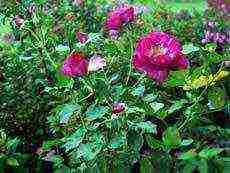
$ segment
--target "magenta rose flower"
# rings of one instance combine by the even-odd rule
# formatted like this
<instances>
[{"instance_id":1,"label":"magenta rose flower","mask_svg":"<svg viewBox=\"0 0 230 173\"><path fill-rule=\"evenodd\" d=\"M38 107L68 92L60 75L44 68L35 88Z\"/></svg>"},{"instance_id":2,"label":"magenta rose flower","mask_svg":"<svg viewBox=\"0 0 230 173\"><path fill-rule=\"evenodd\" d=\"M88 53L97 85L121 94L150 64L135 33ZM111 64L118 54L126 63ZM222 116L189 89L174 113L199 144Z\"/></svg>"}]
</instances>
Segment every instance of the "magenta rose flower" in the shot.
<instances>
[{"instance_id":1,"label":"magenta rose flower","mask_svg":"<svg viewBox=\"0 0 230 173\"><path fill-rule=\"evenodd\" d=\"M123 112L125 109L125 104L120 102L117 102L113 104L113 113L116 114Z\"/></svg>"},{"instance_id":2,"label":"magenta rose flower","mask_svg":"<svg viewBox=\"0 0 230 173\"><path fill-rule=\"evenodd\" d=\"M185 56L182 53L182 48L179 42L173 37L165 33L161 32L152 32L147 35L141 38L138 43L132 61L134 68L141 72L145 73L148 76L154 80L159 84L166 80L171 70L185 69L188 67L189 63Z\"/></svg>"},{"instance_id":3,"label":"magenta rose flower","mask_svg":"<svg viewBox=\"0 0 230 173\"><path fill-rule=\"evenodd\" d=\"M119 33L120 30L123 24L126 24L134 20L135 17L134 12L134 8L131 6L125 4L117 8L113 11L109 13L107 19L105 23L105 28L110 34L112 30L112 33Z\"/></svg>"},{"instance_id":4,"label":"magenta rose flower","mask_svg":"<svg viewBox=\"0 0 230 173\"><path fill-rule=\"evenodd\" d=\"M82 54L77 52L74 52L70 54L64 62L62 69L63 74L70 77L83 76L87 74L88 70L88 66L89 62L88 61Z\"/></svg>"}]
</instances>

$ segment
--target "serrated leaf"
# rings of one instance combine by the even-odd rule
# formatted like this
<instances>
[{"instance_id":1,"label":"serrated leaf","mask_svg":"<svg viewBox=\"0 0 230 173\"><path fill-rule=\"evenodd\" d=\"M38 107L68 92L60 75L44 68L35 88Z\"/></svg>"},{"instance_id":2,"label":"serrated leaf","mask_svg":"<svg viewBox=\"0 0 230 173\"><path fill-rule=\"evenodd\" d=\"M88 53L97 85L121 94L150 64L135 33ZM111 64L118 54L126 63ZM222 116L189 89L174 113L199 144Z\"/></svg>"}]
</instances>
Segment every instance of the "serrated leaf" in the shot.
<instances>
[{"instance_id":1,"label":"serrated leaf","mask_svg":"<svg viewBox=\"0 0 230 173\"><path fill-rule=\"evenodd\" d=\"M150 103L150 107L151 107L154 113L155 113L161 110L164 106L164 104L163 103L153 102L154 103Z\"/></svg>"},{"instance_id":2,"label":"serrated leaf","mask_svg":"<svg viewBox=\"0 0 230 173\"><path fill-rule=\"evenodd\" d=\"M73 114L79 114L81 110L81 109L80 105L76 104L66 104L62 105L57 108L58 110L58 115L60 119L60 123L62 124L66 124L70 118Z\"/></svg>"},{"instance_id":3,"label":"serrated leaf","mask_svg":"<svg viewBox=\"0 0 230 173\"><path fill-rule=\"evenodd\" d=\"M86 143L88 144L82 144L79 146L79 150L78 151L83 158L87 161L91 161L92 160L96 157L98 153L95 153L92 148L90 144Z\"/></svg>"},{"instance_id":4,"label":"serrated leaf","mask_svg":"<svg viewBox=\"0 0 230 173\"><path fill-rule=\"evenodd\" d=\"M199 155L198 153L199 157L207 159L209 159L216 156L222 152L223 150L224 149L216 148L205 148L207 149L203 149L200 153L199 151Z\"/></svg>"},{"instance_id":5,"label":"serrated leaf","mask_svg":"<svg viewBox=\"0 0 230 173\"><path fill-rule=\"evenodd\" d=\"M64 147L66 151L67 152L71 150L75 149L79 146L83 139L87 131L85 128L81 127L75 132L75 133L70 136L63 139L63 141L67 142L61 147Z\"/></svg>"},{"instance_id":6,"label":"serrated leaf","mask_svg":"<svg viewBox=\"0 0 230 173\"><path fill-rule=\"evenodd\" d=\"M132 107L127 107L126 112L127 114L136 113L143 113L146 111L144 109L134 106L130 106Z\"/></svg>"},{"instance_id":7,"label":"serrated leaf","mask_svg":"<svg viewBox=\"0 0 230 173\"><path fill-rule=\"evenodd\" d=\"M181 143L181 140L179 131L174 127L170 127L168 128L167 128L165 132L163 134L163 141L164 145L168 148L174 148L178 147Z\"/></svg>"},{"instance_id":8,"label":"serrated leaf","mask_svg":"<svg viewBox=\"0 0 230 173\"><path fill-rule=\"evenodd\" d=\"M193 52L199 51L199 47L194 46L192 43L188 43L190 44L183 45L183 51L182 49L183 54L187 55L188 54L192 53Z\"/></svg>"},{"instance_id":9,"label":"serrated leaf","mask_svg":"<svg viewBox=\"0 0 230 173\"><path fill-rule=\"evenodd\" d=\"M109 108L108 107L100 106L92 105L87 109L86 114L87 119L92 120L90 121L97 119L102 118L105 114L109 112Z\"/></svg>"},{"instance_id":10,"label":"serrated leaf","mask_svg":"<svg viewBox=\"0 0 230 173\"><path fill-rule=\"evenodd\" d=\"M149 121L143 122L134 122L136 123L129 121L128 124L130 128L136 130L140 130L144 133L156 133L156 125Z\"/></svg>"}]
</instances>

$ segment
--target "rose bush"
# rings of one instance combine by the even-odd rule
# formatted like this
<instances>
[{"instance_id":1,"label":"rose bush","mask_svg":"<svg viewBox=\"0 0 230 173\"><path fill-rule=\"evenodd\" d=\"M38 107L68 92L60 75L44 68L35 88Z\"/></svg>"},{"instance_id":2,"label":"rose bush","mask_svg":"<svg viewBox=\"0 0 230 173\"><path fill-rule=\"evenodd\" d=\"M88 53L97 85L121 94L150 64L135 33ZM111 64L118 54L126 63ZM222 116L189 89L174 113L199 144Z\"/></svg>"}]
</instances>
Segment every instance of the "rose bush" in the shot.
<instances>
[{"instance_id":1,"label":"rose bush","mask_svg":"<svg viewBox=\"0 0 230 173\"><path fill-rule=\"evenodd\" d=\"M216 12L219 8L215 10L198 11L191 9L194 5L200 9L200 3L187 3L183 5L169 1L158 3L154 1L110 1L102 0L94 1L72 0L52 1L42 0L18 1L0 1L0 149L0 172L135 172L208 172L212 173L227 172L229 167L228 161L229 121L229 57L228 32L229 24L227 20L223 20L222 14ZM169 9L170 4L177 6L177 10Z\"/></svg>"}]
</instances>

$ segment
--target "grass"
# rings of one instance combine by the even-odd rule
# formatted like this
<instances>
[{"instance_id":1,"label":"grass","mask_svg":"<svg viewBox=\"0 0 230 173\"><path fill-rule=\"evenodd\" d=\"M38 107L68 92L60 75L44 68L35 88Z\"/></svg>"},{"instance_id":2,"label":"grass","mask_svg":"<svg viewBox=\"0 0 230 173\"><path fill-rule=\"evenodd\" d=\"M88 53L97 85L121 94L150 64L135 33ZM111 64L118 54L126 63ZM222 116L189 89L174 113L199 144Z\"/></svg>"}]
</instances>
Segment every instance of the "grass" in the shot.
<instances>
[{"instance_id":1,"label":"grass","mask_svg":"<svg viewBox=\"0 0 230 173\"><path fill-rule=\"evenodd\" d=\"M206 2L205 0L193 0L193 2L178 2L177 0L177 2L170 0L167 1L167 2L164 0L162 0L162 4L164 4L168 9L169 7L172 11L176 12L182 10L186 10L193 11L193 9L198 10L196 11L203 12L205 10L205 6ZM144 4L148 4L152 6L155 6L157 1L159 2L160 0L155 1L153 0L138 0L135 2L138 2Z\"/></svg>"}]
</instances>

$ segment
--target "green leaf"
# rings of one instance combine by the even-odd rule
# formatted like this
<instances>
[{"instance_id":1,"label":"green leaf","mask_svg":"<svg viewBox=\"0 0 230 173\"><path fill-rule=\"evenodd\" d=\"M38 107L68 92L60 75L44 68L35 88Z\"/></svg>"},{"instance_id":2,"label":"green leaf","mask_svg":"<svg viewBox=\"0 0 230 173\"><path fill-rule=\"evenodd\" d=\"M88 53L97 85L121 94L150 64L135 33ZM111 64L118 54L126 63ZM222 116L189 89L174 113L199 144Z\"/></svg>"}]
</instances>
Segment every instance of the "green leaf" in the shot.
<instances>
[{"instance_id":1,"label":"green leaf","mask_svg":"<svg viewBox=\"0 0 230 173\"><path fill-rule=\"evenodd\" d=\"M144 158L144 159L140 161L140 173L154 173L154 167L151 162L148 158Z\"/></svg>"},{"instance_id":2,"label":"green leaf","mask_svg":"<svg viewBox=\"0 0 230 173\"><path fill-rule=\"evenodd\" d=\"M87 131L85 128L81 127L79 128L78 128L76 132L70 136L68 137L63 138L63 141L67 142L61 147L64 147L66 151L67 152L73 149L75 149L79 146L83 139Z\"/></svg>"},{"instance_id":3,"label":"green leaf","mask_svg":"<svg viewBox=\"0 0 230 173\"><path fill-rule=\"evenodd\" d=\"M60 53L67 52L65 53L69 52L69 46L61 45L59 45L55 47L56 51Z\"/></svg>"},{"instance_id":4,"label":"green leaf","mask_svg":"<svg viewBox=\"0 0 230 173\"><path fill-rule=\"evenodd\" d=\"M6 147L7 145L7 149L14 152L15 150L16 152L16 149L19 143L20 143L20 139L19 138L15 138L13 139L12 139L8 141L7 142Z\"/></svg>"},{"instance_id":5,"label":"green leaf","mask_svg":"<svg viewBox=\"0 0 230 173\"><path fill-rule=\"evenodd\" d=\"M189 150L188 152L182 153L179 157L179 159L184 160L194 160L196 158L197 154L195 151L196 150Z\"/></svg>"},{"instance_id":6,"label":"green leaf","mask_svg":"<svg viewBox=\"0 0 230 173\"><path fill-rule=\"evenodd\" d=\"M138 87L134 88L131 93L134 97L135 96L142 97L144 93L145 89L145 88L144 84L139 84Z\"/></svg>"},{"instance_id":7,"label":"green leaf","mask_svg":"<svg viewBox=\"0 0 230 173\"><path fill-rule=\"evenodd\" d=\"M154 94L150 94L146 95L143 99L143 101L148 102L146 103L152 102L156 100L158 96Z\"/></svg>"},{"instance_id":8,"label":"green leaf","mask_svg":"<svg viewBox=\"0 0 230 173\"><path fill-rule=\"evenodd\" d=\"M126 111L127 114L138 113L145 113L145 110L141 108L134 106L130 106L132 107L128 107L127 106Z\"/></svg>"},{"instance_id":9,"label":"green leaf","mask_svg":"<svg viewBox=\"0 0 230 173\"><path fill-rule=\"evenodd\" d=\"M136 123L129 121L128 122L129 128L133 129L137 131L140 130L144 133L156 133L156 125L149 121L143 122L134 122Z\"/></svg>"},{"instance_id":10,"label":"green leaf","mask_svg":"<svg viewBox=\"0 0 230 173\"><path fill-rule=\"evenodd\" d=\"M185 83L186 79L186 75L187 71L183 70L179 70L181 71L175 71L171 72L168 79L165 83L167 86L172 87L183 86L186 82Z\"/></svg>"},{"instance_id":11,"label":"green leaf","mask_svg":"<svg viewBox=\"0 0 230 173\"><path fill-rule=\"evenodd\" d=\"M199 157L207 159L211 159L211 158L216 156L222 152L223 150L224 149L216 148L205 148L207 149L203 149L200 153L199 151L199 155L198 153Z\"/></svg>"},{"instance_id":12,"label":"green leaf","mask_svg":"<svg viewBox=\"0 0 230 173\"><path fill-rule=\"evenodd\" d=\"M149 136L151 135L146 135L146 140L148 144L151 148L155 150L158 149L163 148L163 146L162 142L158 140L153 137Z\"/></svg>"},{"instance_id":13,"label":"green leaf","mask_svg":"<svg viewBox=\"0 0 230 173\"><path fill-rule=\"evenodd\" d=\"M174 127L171 127L167 128L165 132L163 134L163 141L164 145L168 148L175 148L181 144L181 140L179 131Z\"/></svg>"},{"instance_id":14,"label":"green leaf","mask_svg":"<svg viewBox=\"0 0 230 173\"><path fill-rule=\"evenodd\" d=\"M133 132L135 131L130 131L128 134L128 143L134 151L139 151L141 148L144 142L143 135L141 133Z\"/></svg>"},{"instance_id":15,"label":"green leaf","mask_svg":"<svg viewBox=\"0 0 230 173\"><path fill-rule=\"evenodd\" d=\"M208 103L209 109L214 110L219 110L223 108L225 104L225 94L223 90L219 88L213 88L209 90L208 94L209 104Z\"/></svg>"},{"instance_id":16,"label":"green leaf","mask_svg":"<svg viewBox=\"0 0 230 173\"><path fill-rule=\"evenodd\" d=\"M73 114L77 114L76 115L80 113L81 109L80 105L76 104L65 104L57 107L58 111L58 115L60 118L60 123L62 124L66 124L70 118Z\"/></svg>"},{"instance_id":17,"label":"green leaf","mask_svg":"<svg viewBox=\"0 0 230 173\"><path fill-rule=\"evenodd\" d=\"M87 119L92 120L90 121L97 119L102 118L105 114L109 112L109 108L108 107L100 106L92 105L87 109L86 114Z\"/></svg>"},{"instance_id":18,"label":"green leaf","mask_svg":"<svg viewBox=\"0 0 230 173\"><path fill-rule=\"evenodd\" d=\"M181 146L187 146L192 144L193 143L193 139L184 139L183 141L182 139Z\"/></svg>"},{"instance_id":19,"label":"green leaf","mask_svg":"<svg viewBox=\"0 0 230 173\"><path fill-rule=\"evenodd\" d=\"M57 147L58 145L62 143L63 142L59 139L55 139L53 140L49 140L43 143L42 148L44 151L48 151L52 149L53 147Z\"/></svg>"},{"instance_id":20,"label":"green leaf","mask_svg":"<svg viewBox=\"0 0 230 173\"><path fill-rule=\"evenodd\" d=\"M191 53L194 52L199 51L199 47L194 46L192 43L188 43L190 44L183 45L183 52L182 50L183 54L185 54L186 55Z\"/></svg>"},{"instance_id":21,"label":"green leaf","mask_svg":"<svg viewBox=\"0 0 230 173\"><path fill-rule=\"evenodd\" d=\"M112 138L110 144L110 148L116 149L121 147L126 144L127 141L125 136L122 134L117 134L116 136Z\"/></svg>"},{"instance_id":22,"label":"green leaf","mask_svg":"<svg viewBox=\"0 0 230 173\"><path fill-rule=\"evenodd\" d=\"M13 158L9 158L6 160L6 164L13 167L19 166L19 164L17 160Z\"/></svg>"},{"instance_id":23,"label":"green leaf","mask_svg":"<svg viewBox=\"0 0 230 173\"><path fill-rule=\"evenodd\" d=\"M57 74L58 86L61 87L65 87L70 89L73 88L74 82L74 80L73 79L60 74Z\"/></svg>"},{"instance_id":24,"label":"green leaf","mask_svg":"<svg viewBox=\"0 0 230 173\"><path fill-rule=\"evenodd\" d=\"M177 100L173 102L172 106L167 110L167 114L171 114L180 109L184 106L185 103L186 105L187 101L188 100L182 99L181 100Z\"/></svg>"},{"instance_id":25,"label":"green leaf","mask_svg":"<svg viewBox=\"0 0 230 173\"><path fill-rule=\"evenodd\" d=\"M150 107L151 107L154 113L155 113L161 110L164 106L164 104L163 103L153 102L154 103L150 103Z\"/></svg>"},{"instance_id":26,"label":"green leaf","mask_svg":"<svg viewBox=\"0 0 230 173\"><path fill-rule=\"evenodd\" d=\"M54 164L52 165L56 168L61 168L63 165L64 159L59 155L55 155L51 156L50 161Z\"/></svg>"},{"instance_id":27,"label":"green leaf","mask_svg":"<svg viewBox=\"0 0 230 173\"><path fill-rule=\"evenodd\" d=\"M217 46L218 45L214 43L210 43L205 45L205 49L209 51L210 52L214 52L216 50Z\"/></svg>"},{"instance_id":28,"label":"green leaf","mask_svg":"<svg viewBox=\"0 0 230 173\"><path fill-rule=\"evenodd\" d=\"M209 172L208 169L208 165L207 160L203 159L201 159L199 164L198 168L200 172L201 173L208 173Z\"/></svg>"},{"instance_id":29,"label":"green leaf","mask_svg":"<svg viewBox=\"0 0 230 173\"><path fill-rule=\"evenodd\" d=\"M90 144L86 143L88 144L82 144L79 146L79 150L78 151L83 158L87 161L91 161L92 160L96 157L98 153L95 153L92 148Z\"/></svg>"}]
</instances>

